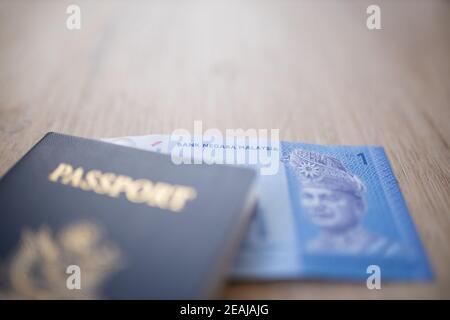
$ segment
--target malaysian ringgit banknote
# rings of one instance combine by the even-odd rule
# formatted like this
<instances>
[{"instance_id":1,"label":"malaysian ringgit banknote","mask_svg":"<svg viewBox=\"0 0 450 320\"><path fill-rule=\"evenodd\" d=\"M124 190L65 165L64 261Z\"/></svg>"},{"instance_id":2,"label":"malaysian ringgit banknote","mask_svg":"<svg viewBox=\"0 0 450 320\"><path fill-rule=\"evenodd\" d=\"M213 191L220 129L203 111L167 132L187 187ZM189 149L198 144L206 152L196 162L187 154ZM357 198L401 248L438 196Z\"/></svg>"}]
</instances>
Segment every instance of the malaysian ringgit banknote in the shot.
<instances>
[{"instance_id":1,"label":"malaysian ringgit banknote","mask_svg":"<svg viewBox=\"0 0 450 320\"><path fill-rule=\"evenodd\" d=\"M382 280L430 280L433 273L386 155L382 147L372 146L329 146L287 142L280 142L277 157L278 165L275 174L267 175L260 174L258 178L259 200L256 213L250 224L247 235L243 242L232 272L233 277L239 279L259 279L264 280L314 278L347 279L368 279L369 267L378 266ZM149 135L108 139L103 141L169 154L182 143L172 139L170 135ZM202 150L232 148L238 153L244 153L255 148L255 142L238 142L234 145L207 143L195 143L193 139L190 143L183 143L184 148L188 147L201 153ZM257 148L269 150L268 143L257 141Z\"/></svg>"}]
</instances>

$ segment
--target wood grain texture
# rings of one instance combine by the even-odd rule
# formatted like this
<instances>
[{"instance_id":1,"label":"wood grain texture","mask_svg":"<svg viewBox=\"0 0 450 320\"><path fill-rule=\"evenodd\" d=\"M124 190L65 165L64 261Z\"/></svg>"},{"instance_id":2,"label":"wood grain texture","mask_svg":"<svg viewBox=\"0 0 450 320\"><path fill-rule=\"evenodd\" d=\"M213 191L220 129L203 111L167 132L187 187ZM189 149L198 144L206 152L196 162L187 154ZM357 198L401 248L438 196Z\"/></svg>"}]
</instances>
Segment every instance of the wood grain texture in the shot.
<instances>
[{"instance_id":1,"label":"wood grain texture","mask_svg":"<svg viewBox=\"0 0 450 320\"><path fill-rule=\"evenodd\" d=\"M366 9L369 3L362 1L182 1L4 1L0 3L0 175L4 173L46 132L53 131L93 138L172 132L176 128L193 129L193 120L202 120L205 128L279 128L282 140L335 144L377 144L385 147L416 225L436 273L436 280L425 284L382 284L382 290L368 290L364 283L308 281L258 283L229 283L224 292L224 298L450 298L450 1L376 1L382 8L382 30L370 31L366 28ZM66 6L71 3L79 4L82 11L82 29L77 31L66 30Z\"/></svg>"}]
</instances>

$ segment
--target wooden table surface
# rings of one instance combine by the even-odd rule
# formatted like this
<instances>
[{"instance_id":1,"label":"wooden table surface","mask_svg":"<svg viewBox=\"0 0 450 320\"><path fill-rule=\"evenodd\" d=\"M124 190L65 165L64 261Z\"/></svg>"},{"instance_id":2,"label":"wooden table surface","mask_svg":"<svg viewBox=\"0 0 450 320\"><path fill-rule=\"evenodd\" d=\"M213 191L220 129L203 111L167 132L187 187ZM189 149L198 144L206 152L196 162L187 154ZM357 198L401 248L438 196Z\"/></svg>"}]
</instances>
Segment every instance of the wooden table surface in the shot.
<instances>
[{"instance_id":1,"label":"wooden table surface","mask_svg":"<svg viewBox=\"0 0 450 320\"><path fill-rule=\"evenodd\" d=\"M4 173L46 132L53 131L93 138L172 132L176 128L193 129L193 120L202 120L204 128L232 129L241 128L279 128L282 140L335 144L378 144L385 147L414 220L436 273L435 281L423 284L382 284L382 290L368 290L364 282L292 281L265 283L228 283L223 298L450 298L450 2L446 1L315 1L130 1L10 1L0 1L0 175ZM369 31L366 26L366 7L373 2L381 6L382 30ZM72 2L81 6L81 30L69 31L66 27L66 8Z\"/></svg>"}]
</instances>

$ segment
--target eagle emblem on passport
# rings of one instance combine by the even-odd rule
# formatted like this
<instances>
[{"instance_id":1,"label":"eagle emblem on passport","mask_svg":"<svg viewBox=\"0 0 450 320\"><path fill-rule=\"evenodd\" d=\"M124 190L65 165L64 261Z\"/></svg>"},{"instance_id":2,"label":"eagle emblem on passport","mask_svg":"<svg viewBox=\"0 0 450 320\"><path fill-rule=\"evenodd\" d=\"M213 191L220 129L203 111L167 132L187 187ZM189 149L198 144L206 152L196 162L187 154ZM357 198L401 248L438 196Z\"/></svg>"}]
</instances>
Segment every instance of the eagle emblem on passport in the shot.
<instances>
[{"instance_id":1,"label":"eagle emblem on passport","mask_svg":"<svg viewBox=\"0 0 450 320\"><path fill-rule=\"evenodd\" d=\"M98 225L86 221L69 225L57 233L53 232L50 227L45 225L37 230L23 229L18 246L6 266L2 266L3 270L2 274L4 286L0 293L0 298L7 299L96 299L101 298L101 287L110 276L124 266L124 256L120 249L109 240L107 240L105 233ZM80 284L79 288L68 290L68 284L69 276L67 271L70 266L75 266L79 268Z\"/></svg>"}]
</instances>

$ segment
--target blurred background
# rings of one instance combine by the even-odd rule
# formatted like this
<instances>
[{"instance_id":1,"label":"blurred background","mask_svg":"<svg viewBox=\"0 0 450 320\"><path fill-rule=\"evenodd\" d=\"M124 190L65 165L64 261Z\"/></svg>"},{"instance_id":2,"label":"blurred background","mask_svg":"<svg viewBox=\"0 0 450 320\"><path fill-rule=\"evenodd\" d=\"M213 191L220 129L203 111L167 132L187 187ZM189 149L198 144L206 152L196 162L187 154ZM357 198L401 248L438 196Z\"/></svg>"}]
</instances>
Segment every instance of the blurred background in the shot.
<instances>
[{"instance_id":1,"label":"blurred background","mask_svg":"<svg viewBox=\"0 0 450 320\"><path fill-rule=\"evenodd\" d=\"M383 284L382 290L368 290L364 283L347 283L316 281L274 282L269 283L229 282L223 293L224 298L450 298L450 137L450 1L305 1L283 0L174 1L40 0L0 0L0 175L4 174L34 143L49 130L92 138L168 133L178 128L193 130L194 120L201 120L205 128L280 128L280 139L313 143L378 144L385 147L436 274L435 282L424 284ZM81 8L81 29L68 30L66 9L72 3ZM377 4L381 10L381 30L370 30L367 26L367 6Z\"/></svg>"}]
</instances>

